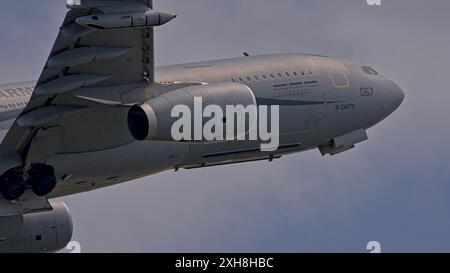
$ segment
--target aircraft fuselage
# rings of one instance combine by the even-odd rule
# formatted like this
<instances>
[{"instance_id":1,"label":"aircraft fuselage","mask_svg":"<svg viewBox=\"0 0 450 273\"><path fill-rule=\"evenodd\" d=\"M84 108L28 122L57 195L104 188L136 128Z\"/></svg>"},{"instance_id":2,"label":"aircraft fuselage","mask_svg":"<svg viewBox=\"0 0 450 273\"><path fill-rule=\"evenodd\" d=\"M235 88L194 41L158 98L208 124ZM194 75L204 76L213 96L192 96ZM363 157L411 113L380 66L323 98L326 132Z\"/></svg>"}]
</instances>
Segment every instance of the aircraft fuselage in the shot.
<instances>
[{"instance_id":1,"label":"aircraft fuselage","mask_svg":"<svg viewBox=\"0 0 450 273\"><path fill-rule=\"evenodd\" d=\"M110 145L104 149L71 151L62 152L49 157L48 164L54 167L59 184L50 197L55 197L93 190L172 169L195 168L259 160L272 160L287 154L318 148L325 154L335 154L350 148L356 143L364 140L366 130L384 119L399 107L404 97L402 90L394 83L371 68L345 61L341 61L319 56L286 54L249 57L160 67L156 69L156 81L165 84L184 82L197 82L210 83L233 82L247 85L254 93L258 105L280 105L280 138L279 149L275 151L260 151L260 141L236 141L214 142L205 144L155 141L135 141L127 134L115 145ZM0 118L2 130L7 129L31 95L26 91L33 87L33 82L0 87ZM344 145L337 148L337 143Z\"/></svg>"}]
</instances>

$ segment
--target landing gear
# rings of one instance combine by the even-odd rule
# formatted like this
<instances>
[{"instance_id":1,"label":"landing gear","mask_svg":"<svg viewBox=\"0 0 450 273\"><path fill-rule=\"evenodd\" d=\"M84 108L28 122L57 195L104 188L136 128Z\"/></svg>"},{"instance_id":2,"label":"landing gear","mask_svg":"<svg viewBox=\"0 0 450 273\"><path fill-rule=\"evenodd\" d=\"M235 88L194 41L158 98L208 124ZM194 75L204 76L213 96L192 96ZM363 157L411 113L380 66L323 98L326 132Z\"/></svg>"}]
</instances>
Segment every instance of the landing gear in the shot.
<instances>
[{"instance_id":1,"label":"landing gear","mask_svg":"<svg viewBox=\"0 0 450 273\"><path fill-rule=\"evenodd\" d=\"M57 180L54 174L54 171L52 167L47 165L34 165L29 172L29 182L31 185L34 193L39 196L44 196L50 194L56 186Z\"/></svg>"},{"instance_id":2,"label":"landing gear","mask_svg":"<svg viewBox=\"0 0 450 273\"><path fill-rule=\"evenodd\" d=\"M54 169L50 166L43 164L36 164L28 171L27 175L24 175L23 167L17 167L9 170L0 176L0 192L3 198L9 201L17 200L23 195L27 187L30 187L37 196L47 196L56 186L57 180L54 173Z\"/></svg>"},{"instance_id":3,"label":"landing gear","mask_svg":"<svg viewBox=\"0 0 450 273\"><path fill-rule=\"evenodd\" d=\"M0 190L1 194L6 200L11 201L15 200L22 196L25 191L25 184L22 173L18 170L16 169L12 169L3 174L0 178Z\"/></svg>"}]
</instances>

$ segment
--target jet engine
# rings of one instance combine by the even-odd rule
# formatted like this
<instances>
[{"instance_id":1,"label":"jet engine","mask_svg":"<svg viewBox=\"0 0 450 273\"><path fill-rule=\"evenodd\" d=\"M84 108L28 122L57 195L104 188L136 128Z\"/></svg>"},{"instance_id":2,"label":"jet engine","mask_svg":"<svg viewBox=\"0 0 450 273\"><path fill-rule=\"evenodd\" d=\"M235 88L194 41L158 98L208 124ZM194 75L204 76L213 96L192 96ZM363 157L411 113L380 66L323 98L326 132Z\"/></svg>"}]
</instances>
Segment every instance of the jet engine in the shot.
<instances>
[{"instance_id":1,"label":"jet engine","mask_svg":"<svg viewBox=\"0 0 450 273\"><path fill-rule=\"evenodd\" d=\"M4 216L0 216L0 253L20 253L27 252L40 253L55 252L62 249L71 241L73 229L72 219L66 205L60 201L50 201L53 210L44 212L40 212L22 215Z\"/></svg>"},{"instance_id":2,"label":"jet engine","mask_svg":"<svg viewBox=\"0 0 450 273\"><path fill-rule=\"evenodd\" d=\"M191 114L191 126L192 130L189 130L191 137L182 141L204 141L204 139L200 140L195 136L194 129L203 128L207 120L203 115L203 107L214 106L216 110L221 110L223 115L220 119L225 129L223 135L223 139L228 139L227 135L230 130L228 130L226 124L228 116L226 115L229 107L234 107L237 115L233 116L233 129L231 134L236 138L240 136L239 131L244 135L253 129L257 123L256 119L250 119L249 109L254 109L255 115L257 105L255 96L252 90L247 86L242 84L229 82L231 83L221 83L207 84L182 88L167 93L138 105L133 106L129 111L128 116L128 126L131 134L137 141L174 141L172 133L172 126L180 117L174 117L173 109L177 106L181 106L188 110ZM237 124L246 124L244 130L237 130ZM196 104L201 97L202 109ZM243 119L245 122L241 123ZM237 120L241 117L240 121Z\"/></svg>"}]
</instances>

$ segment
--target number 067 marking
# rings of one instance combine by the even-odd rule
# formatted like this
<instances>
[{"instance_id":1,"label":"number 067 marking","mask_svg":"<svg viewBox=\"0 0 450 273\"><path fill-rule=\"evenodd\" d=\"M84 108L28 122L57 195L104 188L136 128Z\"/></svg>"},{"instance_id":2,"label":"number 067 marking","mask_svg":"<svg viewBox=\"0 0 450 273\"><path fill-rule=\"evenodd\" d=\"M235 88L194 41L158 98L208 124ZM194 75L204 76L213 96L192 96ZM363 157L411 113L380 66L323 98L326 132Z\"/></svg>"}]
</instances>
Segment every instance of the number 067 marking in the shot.
<instances>
[{"instance_id":1,"label":"number 067 marking","mask_svg":"<svg viewBox=\"0 0 450 273\"><path fill-rule=\"evenodd\" d=\"M361 87L360 90L360 95L363 97L372 97L374 94L374 89L371 87Z\"/></svg>"}]
</instances>

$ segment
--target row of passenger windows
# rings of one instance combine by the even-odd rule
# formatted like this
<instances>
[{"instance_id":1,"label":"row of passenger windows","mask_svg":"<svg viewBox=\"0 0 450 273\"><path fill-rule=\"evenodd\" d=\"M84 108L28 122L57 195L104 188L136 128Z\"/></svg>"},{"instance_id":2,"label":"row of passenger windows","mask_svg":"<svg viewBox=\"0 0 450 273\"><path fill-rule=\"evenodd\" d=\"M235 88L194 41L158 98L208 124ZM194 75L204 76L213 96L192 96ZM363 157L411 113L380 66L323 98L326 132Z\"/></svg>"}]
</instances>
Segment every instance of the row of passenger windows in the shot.
<instances>
[{"instance_id":1,"label":"row of passenger windows","mask_svg":"<svg viewBox=\"0 0 450 273\"><path fill-rule=\"evenodd\" d=\"M0 109L13 109L24 108L26 105L26 103L22 102L18 102L20 103L4 104L6 105L0 104Z\"/></svg>"},{"instance_id":2,"label":"row of passenger windows","mask_svg":"<svg viewBox=\"0 0 450 273\"><path fill-rule=\"evenodd\" d=\"M303 77L309 75L307 76L312 76L313 72L310 70L306 71L308 72L303 71L297 72L296 71L290 72L286 72L282 73L280 72L276 73L272 73L259 75L242 77L234 78L231 79L232 82L243 82L247 81L248 82L264 80L289 78L294 77L298 77L302 76Z\"/></svg>"}]
</instances>

